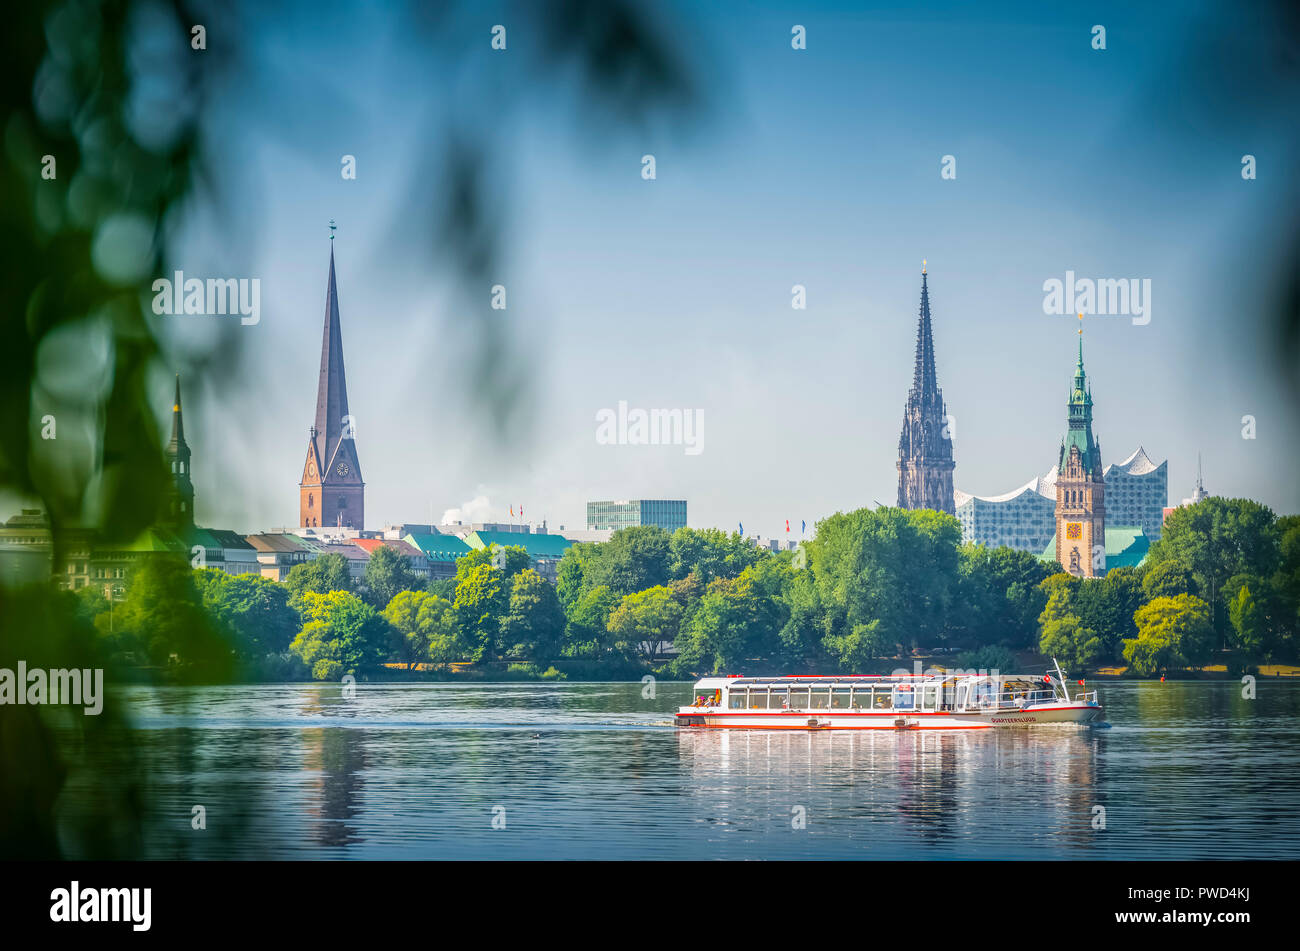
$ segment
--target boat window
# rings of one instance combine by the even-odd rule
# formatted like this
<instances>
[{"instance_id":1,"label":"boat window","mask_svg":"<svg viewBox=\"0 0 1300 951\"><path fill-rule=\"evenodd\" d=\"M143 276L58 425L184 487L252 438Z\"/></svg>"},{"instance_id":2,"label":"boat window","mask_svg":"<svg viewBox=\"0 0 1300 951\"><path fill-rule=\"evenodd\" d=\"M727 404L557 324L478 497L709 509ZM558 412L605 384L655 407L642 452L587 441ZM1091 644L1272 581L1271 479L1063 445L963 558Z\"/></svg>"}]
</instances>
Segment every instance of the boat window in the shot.
<instances>
[{"instance_id":1,"label":"boat window","mask_svg":"<svg viewBox=\"0 0 1300 951\"><path fill-rule=\"evenodd\" d=\"M815 687L811 689L809 709L825 709L829 707L829 701L830 693L829 688L823 687Z\"/></svg>"},{"instance_id":2,"label":"boat window","mask_svg":"<svg viewBox=\"0 0 1300 951\"><path fill-rule=\"evenodd\" d=\"M749 709L765 709L767 705L767 690L763 688L751 688L749 691Z\"/></svg>"},{"instance_id":3,"label":"boat window","mask_svg":"<svg viewBox=\"0 0 1300 951\"><path fill-rule=\"evenodd\" d=\"M807 687L792 687L790 690L790 705L791 709L807 709L809 705L809 691Z\"/></svg>"},{"instance_id":4,"label":"boat window","mask_svg":"<svg viewBox=\"0 0 1300 951\"><path fill-rule=\"evenodd\" d=\"M745 709L747 701L747 692L745 688L732 688L728 694L728 709Z\"/></svg>"},{"instance_id":5,"label":"boat window","mask_svg":"<svg viewBox=\"0 0 1300 951\"><path fill-rule=\"evenodd\" d=\"M891 704L892 694L889 688L881 688L877 687L874 692L873 709L891 709Z\"/></svg>"},{"instance_id":6,"label":"boat window","mask_svg":"<svg viewBox=\"0 0 1300 951\"><path fill-rule=\"evenodd\" d=\"M850 688L846 687L836 687L832 689L832 700L831 707L837 709L849 709L850 705Z\"/></svg>"},{"instance_id":7,"label":"boat window","mask_svg":"<svg viewBox=\"0 0 1300 951\"><path fill-rule=\"evenodd\" d=\"M914 693L911 685L900 685L894 689L894 708L899 710L914 709Z\"/></svg>"},{"instance_id":8,"label":"boat window","mask_svg":"<svg viewBox=\"0 0 1300 951\"><path fill-rule=\"evenodd\" d=\"M852 695L852 701L854 709L860 709L867 710L872 708L872 692L870 687L854 687Z\"/></svg>"}]
</instances>

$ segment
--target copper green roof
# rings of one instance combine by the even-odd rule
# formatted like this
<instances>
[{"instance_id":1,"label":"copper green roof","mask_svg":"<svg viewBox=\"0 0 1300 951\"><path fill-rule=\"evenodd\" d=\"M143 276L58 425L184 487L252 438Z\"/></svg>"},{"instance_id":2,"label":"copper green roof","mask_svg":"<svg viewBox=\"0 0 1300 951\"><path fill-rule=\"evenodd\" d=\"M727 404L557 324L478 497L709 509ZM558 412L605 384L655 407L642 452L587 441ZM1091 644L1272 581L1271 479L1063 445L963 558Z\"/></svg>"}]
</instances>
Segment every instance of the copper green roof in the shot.
<instances>
[{"instance_id":1,"label":"copper green roof","mask_svg":"<svg viewBox=\"0 0 1300 951\"><path fill-rule=\"evenodd\" d=\"M565 550L574 544L571 540L554 534L499 532L493 531L477 531L469 534L465 541L472 548L483 549L493 545L523 547L532 559L544 558L557 560L563 556Z\"/></svg>"},{"instance_id":2,"label":"copper green roof","mask_svg":"<svg viewBox=\"0 0 1300 951\"><path fill-rule=\"evenodd\" d=\"M453 562L470 552L471 548L465 541L454 535L435 533L413 533L405 535L404 540L418 549L432 562Z\"/></svg>"},{"instance_id":3,"label":"copper green roof","mask_svg":"<svg viewBox=\"0 0 1300 951\"><path fill-rule=\"evenodd\" d=\"M1105 527L1105 550L1107 570L1118 567L1137 567L1145 560L1149 547L1149 540L1141 527L1136 526ZM1041 556L1042 560L1055 562L1056 558L1056 536L1054 532Z\"/></svg>"}]
</instances>

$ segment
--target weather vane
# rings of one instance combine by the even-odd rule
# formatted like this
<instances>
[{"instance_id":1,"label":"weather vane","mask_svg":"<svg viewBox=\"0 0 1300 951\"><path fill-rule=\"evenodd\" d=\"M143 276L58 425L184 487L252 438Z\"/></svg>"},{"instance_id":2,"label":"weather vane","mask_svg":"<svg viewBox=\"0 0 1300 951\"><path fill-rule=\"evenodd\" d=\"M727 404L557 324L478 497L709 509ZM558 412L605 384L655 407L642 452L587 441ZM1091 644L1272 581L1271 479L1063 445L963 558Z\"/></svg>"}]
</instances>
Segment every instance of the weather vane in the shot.
<instances>
[{"instance_id":1,"label":"weather vane","mask_svg":"<svg viewBox=\"0 0 1300 951\"><path fill-rule=\"evenodd\" d=\"M335 236L334 233L337 227L334 219L330 219L329 225L330 231L330 240L333 241Z\"/></svg>"}]
</instances>

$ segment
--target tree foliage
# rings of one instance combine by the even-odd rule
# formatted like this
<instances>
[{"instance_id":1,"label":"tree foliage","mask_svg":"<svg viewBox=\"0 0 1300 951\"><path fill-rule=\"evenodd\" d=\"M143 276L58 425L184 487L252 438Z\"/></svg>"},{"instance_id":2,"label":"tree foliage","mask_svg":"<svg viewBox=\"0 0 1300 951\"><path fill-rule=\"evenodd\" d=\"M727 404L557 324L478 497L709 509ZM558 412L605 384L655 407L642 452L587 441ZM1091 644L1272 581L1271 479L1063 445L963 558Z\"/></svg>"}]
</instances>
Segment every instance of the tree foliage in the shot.
<instances>
[{"instance_id":1,"label":"tree foliage","mask_svg":"<svg viewBox=\"0 0 1300 951\"><path fill-rule=\"evenodd\" d=\"M307 665L313 679L321 681L337 680L346 675L354 675L375 668L387 658L390 647L390 633L387 621L368 604L349 592L335 591L323 594L308 591L302 595L300 602L304 625L291 644L291 650Z\"/></svg>"}]
</instances>

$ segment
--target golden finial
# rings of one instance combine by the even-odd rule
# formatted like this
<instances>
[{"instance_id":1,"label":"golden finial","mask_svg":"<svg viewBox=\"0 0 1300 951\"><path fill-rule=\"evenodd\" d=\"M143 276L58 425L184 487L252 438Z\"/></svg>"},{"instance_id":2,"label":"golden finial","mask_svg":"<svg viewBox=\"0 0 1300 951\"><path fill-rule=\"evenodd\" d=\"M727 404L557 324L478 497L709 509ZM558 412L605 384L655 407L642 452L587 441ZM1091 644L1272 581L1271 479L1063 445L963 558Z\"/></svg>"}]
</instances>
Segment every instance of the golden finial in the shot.
<instances>
[{"instance_id":1,"label":"golden finial","mask_svg":"<svg viewBox=\"0 0 1300 951\"><path fill-rule=\"evenodd\" d=\"M1083 313L1078 313L1078 318L1080 322L1078 330L1079 335L1083 334L1082 333L1082 329Z\"/></svg>"},{"instance_id":2,"label":"golden finial","mask_svg":"<svg viewBox=\"0 0 1300 951\"><path fill-rule=\"evenodd\" d=\"M922 272L924 275L927 271L927 263L926 259L923 259L923 263Z\"/></svg>"}]
</instances>

